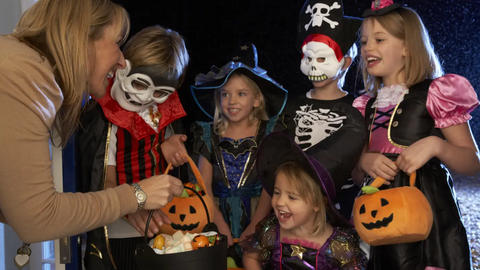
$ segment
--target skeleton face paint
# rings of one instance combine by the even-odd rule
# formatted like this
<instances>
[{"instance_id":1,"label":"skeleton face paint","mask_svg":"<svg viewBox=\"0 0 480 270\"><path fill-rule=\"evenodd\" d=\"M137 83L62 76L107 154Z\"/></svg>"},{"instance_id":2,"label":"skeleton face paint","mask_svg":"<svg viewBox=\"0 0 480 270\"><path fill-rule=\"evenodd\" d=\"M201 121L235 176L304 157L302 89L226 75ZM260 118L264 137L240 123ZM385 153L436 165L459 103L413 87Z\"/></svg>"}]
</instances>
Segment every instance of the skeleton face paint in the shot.
<instances>
[{"instance_id":1,"label":"skeleton face paint","mask_svg":"<svg viewBox=\"0 0 480 270\"><path fill-rule=\"evenodd\" d=\"M304 45L302 49L304 57L302 59L300 68L303 73L312 81L323 81L329 78L333 78L337 76L344 64L344 58L338 61L334 50L324 43L320 42L311 41Z\"/></svg>"},{"instance_id":2,"label":"skeleton face paint","mask_svg":"<svg viewBox=\"0 0 480 270\"><path fill-rule=\"evenodd\" d=\"M118 102L121 107L128 111L137 112L147 108L154 103L160 104L166 101L169 95L173 94L178 84L179 76L169 76L165 73L159 74L155 71L153 67L145 67L143 66L132 68L130 62L126 60L128 66L124 69L117 69L116 74L115 81L112 87L111 92L112 98Z\"/></svg>"}]
</instances>

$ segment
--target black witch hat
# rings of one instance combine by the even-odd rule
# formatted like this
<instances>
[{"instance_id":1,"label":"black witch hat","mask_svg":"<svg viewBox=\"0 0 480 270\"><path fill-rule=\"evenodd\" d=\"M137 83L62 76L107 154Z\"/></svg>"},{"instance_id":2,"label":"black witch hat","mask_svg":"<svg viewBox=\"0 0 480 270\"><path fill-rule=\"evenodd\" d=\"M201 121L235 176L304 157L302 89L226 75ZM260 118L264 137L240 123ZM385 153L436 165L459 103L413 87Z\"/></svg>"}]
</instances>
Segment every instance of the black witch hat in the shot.
<instances>
[{"instance_id":1,"label":"black witch hat","mask_svg":"<svg viewBox=\"0 0 480 270\"><path fill-rule=\"evenodd\" d=\"M378 16L383 15L398 8L402 7L402 5L393 2L393 0L375 0L373 1L370 9L365 10L362 16L364 17L373 16Z\"/></svg>"},{"instance_id":2,"label":"black witch hat","mask_svg":"<svg viewBox=\"0 0 480 270\"><path fill-rule=\"evenodd\" d=\"M328 37L331 41L329 45L338 47L341 51L343 57L357 40L357 34L360 27L362 19L353 17L344 16L343 11L343 5L341 0L307 0L304 5L300 13L299 18L298 30L296 47L301 52L303 45L311 41L311 35L322 35Z\"/></svg>"},{"instance_id":3,"label":"black witch hat","mask_svg":"<svg viewBox=\"0 0 480 270\"><path fill-rule=\"evenodd\" d=\"M231 74L235 72L241 73L247 76L257 84L264 97L266 110L268 116L273 117L281 113L286 103L287 99L288 91L284 89L281 85L268 76L266 71L258 66L258 59L256 47L253 43L247 42L240 42L235 48L228 58L228 63L221 68L213 66L209 72L205 74L198 74L195 79L195 85L191 85L191 91L195 101L202 111L209 117L213 119L215 108L215 97L214 99L215 90L222 87L227 81Z\"/></svg>"},{"instance_id":4,"label":"black witch hat","mask_svg":"<svg viewBox=\"0 0 480 270\"><path fill-rule=\"evenodd\" d=\"M327 207L327 213L334 226L350 227L349 223L343 218L334 206L334 202L336 194L335 184L331 174L335 169L324 164L316 159L308 155L291 139L285 134L281 132L273 132L263 139L259 147L257 155L257 170L258 178L266 192L273 198L276 174L277 169L283 164L289 162L294 162L299 164L310 176L318 185L326 199Z\"/></svg>"}]
</instances>

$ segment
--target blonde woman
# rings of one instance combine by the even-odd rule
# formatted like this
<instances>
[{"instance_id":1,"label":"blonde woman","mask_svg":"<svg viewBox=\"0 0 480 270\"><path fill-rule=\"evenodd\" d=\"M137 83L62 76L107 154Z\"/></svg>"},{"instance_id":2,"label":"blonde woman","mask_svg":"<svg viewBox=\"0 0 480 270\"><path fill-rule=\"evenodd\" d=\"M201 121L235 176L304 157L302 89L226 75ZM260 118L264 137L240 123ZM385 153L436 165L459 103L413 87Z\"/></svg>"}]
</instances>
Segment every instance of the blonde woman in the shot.
<instances>
[{"instance_id":1,"label":"blonde woman","mask_svg":"<svg viewBox=\"0 0 480 270\"><path fill-rule=\"evenodd\" d=\"M135 188L126 184L103 191L85 194L57 193L53 181L49 146L51 134L54 129L60 134L61 145L65 145L70 136L77 127L83 98L90 94L101 98L105 93L109 78L117 69L126 67L125 60L119 48L129 33L129 20L126 11L109 0L39 0L23 14L13 34L0 37L0 124L3 128L0 132L0 221L10 225L24 242L36 242L73 235L108 224L127 214L136 212L138 208L159 209L182 191L182 182L171 176L157 176L143 181Z\"/></svg>"}]
</instances>

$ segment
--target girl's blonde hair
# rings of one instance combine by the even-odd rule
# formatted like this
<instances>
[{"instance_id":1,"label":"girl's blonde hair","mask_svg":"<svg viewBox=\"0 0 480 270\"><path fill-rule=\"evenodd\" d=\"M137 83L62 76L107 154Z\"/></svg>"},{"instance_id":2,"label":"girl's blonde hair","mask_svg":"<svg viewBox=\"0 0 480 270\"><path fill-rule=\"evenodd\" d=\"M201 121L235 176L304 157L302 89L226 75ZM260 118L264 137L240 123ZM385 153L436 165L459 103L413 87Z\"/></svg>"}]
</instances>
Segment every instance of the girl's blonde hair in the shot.
<instances>
[{"instance_id":1,"label":"girl's blonde hair","mask_svg":"<svg viewBox=\"0 0 480 270\"><path fill-rule=\"evenodd\" d=\"M125 58L128 59L133 67L144 66L154 66L159 74L168 72L168 75L174 77L181 77L177 88L181 85L189 60L189 56L183 38L175 31L158 26L152 26L143 29L132 37L125 45L123 51Z\"/></svg>"},{"instance_id":2,"label":"girl's blonde hair","mask_svg":"<svg viewBox=\"0 0 480 270\"><path fill-rule=\"evenodd\" d=\"M265 104L265 100L263 95L260 89L256 83L251 79L247 76L239 72L233 72L230 76L228 80L232 78L238 77L242 79L246 84L252 92L256 98L259 98L260 104L259 106L254 108L248 119L248 125L252 125L258 121L264 120L268 120L268 116L266 112ZM215 102L214 125L214 131L221 136L222 136L228 127L229 120L222 114L221 101L221 93L223 88L219 88L215 90Z\"/></svg>"},{"instance_id":3,"label":"girl's blonde hair","mask_svg":"<svg viewBox=\"0 0 480 270\"><path fill-rule=\"evenodd\" d=\"M281 172L289 181L292 188L297 191L298 195L314 207L318 207L319 211L315 212L314 225L311 232L314 236L323 233L325 229L327 221L326 218L326 198L323 194L319 185L306 171L301 165L295 162L288 162L283 164L276 170L275 177Z\"/></svg>"},{"instance_id":4,"label":"girl's blonde hair","mask_svg":"<svg viewBox=\"0 0 480 270\"><path fill-rule=\"evenodd\" d=\"M437 56L435 53L427 31L420 17L413 9L402 7L380 16L376 16L368 17L363 21L362 26L369 21L374 23L378 22L386 31L395 37L404 41L407 54L405 58L405 65L398 71L397 76L403 71L405 72L405 84L407 88L421 82L426 79L436 79L444 74ZM361 62L359 66L362 71L366 91L372 95L376 95L377 90L383 86L382 78L372 76L367 73L366 64L362 58Z\"/></svg>"},{"instance_id":5,"label":"girl's blonde hair","mask_svg":"<svg viewBox=\"0 0 480 270\"><path fill-rule=\"evenodd\" d=\"M122 43L126 40L130 29L129 17L125 9L109 0L39 0L22 15L12 35L38 51L48 59L53 68L55 79L63 93L64 99L62 105L56 115L54 126L61 139L61 143L64 147L78 125L81 111L82 102L88 94L88 81L93 68L91 64L95 56L95 52L93 48L93 42L102 38L105 28L110 25L114 27L115 36L123 36Z\"/></svg>"}]
</instances>

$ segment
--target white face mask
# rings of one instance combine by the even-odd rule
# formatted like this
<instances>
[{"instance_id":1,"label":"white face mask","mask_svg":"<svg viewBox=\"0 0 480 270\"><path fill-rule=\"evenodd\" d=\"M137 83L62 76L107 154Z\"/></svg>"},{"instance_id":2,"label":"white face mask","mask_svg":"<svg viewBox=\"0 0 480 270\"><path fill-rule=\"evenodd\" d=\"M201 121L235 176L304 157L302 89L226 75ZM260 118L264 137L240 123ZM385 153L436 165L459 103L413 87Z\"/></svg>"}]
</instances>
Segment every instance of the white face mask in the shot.
<instances>
[{"instance_id":1,"label":"white face mask","mask_svg":"<svg viewBox=\"0 0 480 270\"><path fill-rule=\"evenodd\" d=\"M149 67L136 67L132 69L130 62L126 59L127 67L124 69L117 69L116 74L115 81L111 89L111 95L114 100L116 100L121 107L128 111L137 112L147 108L155 103L160 104L166 101L169 96L170 95L175 92L175 88L178 84L178 78L169 78L163 74L155 76L153 70Z\"/></svg>"},{"instance_id":2,"label":"white face mask","mask_svg":"<svg viewBox=\"0 0 480 270\"><path fill-rule=\"evenodd\" d=\"M300 70L312 81L323 81L330 78L335 78L340 71L344 64L344 58L340 61L338 61L336 56L334 50L324 43L320 42L311 41L303 46L302 49L304 56L301 61Z\"/></svg>"}]
</instances>

